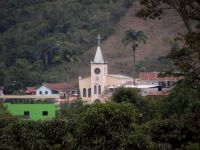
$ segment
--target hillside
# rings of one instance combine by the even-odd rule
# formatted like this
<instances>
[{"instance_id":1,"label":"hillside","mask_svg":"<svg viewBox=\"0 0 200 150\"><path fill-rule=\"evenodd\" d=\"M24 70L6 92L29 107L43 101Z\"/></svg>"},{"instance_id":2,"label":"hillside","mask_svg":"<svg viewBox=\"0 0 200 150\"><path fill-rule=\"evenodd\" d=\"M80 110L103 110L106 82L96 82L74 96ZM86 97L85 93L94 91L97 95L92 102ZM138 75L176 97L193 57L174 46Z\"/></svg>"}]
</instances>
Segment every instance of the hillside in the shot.
<instances>
[{"instance_id":1,"label":"hillside","mask_svg":"<svg viewBox=\"0 0 200 150\"><path fill-rule=\"evenodd\" d=\"M146 45L140 45L136 54L137 68L148 71L159 70L168 65L168 62L164 60L157 60L160 56L164 56L169 52L170 42L177 34L185 32L182 22L175 12L170 11L160 20L144 20L135 16L135 14L140 8L139 2L132 0L115 1L99 0L94 2L89 0L85 1L73 0L68 1L62 0L51 0L33 1L27 2L26 0L20 1L9 0L9 1L4 0L0 2L1 12L0 31L0 84L5 85L11 89L18 89L28 85L35 85L44 82L57 82L66 80L66 78L70 78L72 82L77 83L78 75L87 76L90 72L90 62L93 58L96 50L96 46L89 48L97 43L95 38L99 32L104 37L101 45L104 56L109 63L109 72L130 75L132 74L132 54L129 48L122 46L121 41L125 31L130 28L141 30L147 35L148 39Z\"/></svg>"},{"instance_id":2,"label":"hillside","mask_svg":"<svg viewBox=\"0 0 200 150\"><path fill-rule=\"evenodd\" d=\"M148 39L146 45L140 45L136 53L136 63L143 61L148 63L150 61L156 60L158 57L167 55L170 49L170 41L180 33L184 34L186 30L180 18L176 12L172 11L168 11L165 15L161 20L152 20L148 19L146 20L136 17L135 14L141 7L138 1L137 1L128 9L125 15L114 27L114 31L109 37L102 41L101 47L104 55L109 64L109 72L116 73L120 73L130 75L132 71L131 69L133 60L131 51L128 47L124 47L121 42L125 31L130 28L136 29L137 30L141 30L147 35ZM86 52L82 58L82 59L84 66L82 65L84 69L81 69L81 73L85 75L89 74L89 66L86 68L84 67L85 65L90 63L94 56L95 50L96 52L96 47L93 47ZM152 67L156 70L157 64ZM155 61L156 64L160 62ZM155 70L150 70L153 71Z\"/></svg>"},{"instance_id":3,"label":"hillside","mask_svg":"<svg viewBox=\"0 0 200 150\"><path fill-rule=\"evenodd\" d=\"M78 0L34 0L30 1L24 0L2 0L0 3L0 79L0 86L2 85L11 89L18 89L27 86L41 84L41 82L55 82L64 80L63 78L59 78L59 74L62 74L65 67L61 68L61 72L56 72L57 74L53 75L49 73L51 69L56 68L75 60L79 58L85 51L96 43L95 37L99 32L104 38L112 33L114 25L118 22L125 12L128 7L132 4L133 0L122 0L118 1L110 0L86 0L82 1Z\"/></svg>"}]
</instances>

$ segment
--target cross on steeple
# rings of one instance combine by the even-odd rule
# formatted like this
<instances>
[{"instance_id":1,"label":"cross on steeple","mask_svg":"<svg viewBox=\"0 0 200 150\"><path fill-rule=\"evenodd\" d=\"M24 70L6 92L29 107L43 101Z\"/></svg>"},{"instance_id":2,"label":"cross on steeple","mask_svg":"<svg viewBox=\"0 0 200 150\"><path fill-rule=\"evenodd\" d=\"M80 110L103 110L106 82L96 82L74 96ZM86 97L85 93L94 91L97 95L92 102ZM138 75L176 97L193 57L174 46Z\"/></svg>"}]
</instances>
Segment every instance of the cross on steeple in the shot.
<instances>
[{"instance_id":1,"label":"cross on steeple","mask_svg":"<svg viewBox=\"0 0 200 150\"><path fill-rule=\"evenodd\" d=\"M98 46L100 46L101 38L99 33L97 38L98 42Z\"/></svg>"}]
</instances>

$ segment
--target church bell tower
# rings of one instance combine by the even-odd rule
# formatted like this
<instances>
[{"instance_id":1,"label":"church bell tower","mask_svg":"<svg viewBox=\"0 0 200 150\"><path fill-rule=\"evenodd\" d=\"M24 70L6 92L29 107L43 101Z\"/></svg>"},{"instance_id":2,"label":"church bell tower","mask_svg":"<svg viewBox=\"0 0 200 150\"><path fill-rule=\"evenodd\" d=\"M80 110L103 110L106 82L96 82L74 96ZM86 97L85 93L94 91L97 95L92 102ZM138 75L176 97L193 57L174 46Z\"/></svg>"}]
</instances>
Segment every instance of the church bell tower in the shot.
<instances>
[{"instance_id":1,"label":"church bell tower","mask_svg":"<svg viewBox=\"0 0 200 150\"><path fill-rule=\"evenodd\" d=\"M108 66L107 62L104 59L100 46L100 35L98 35L98 44L95 56L93 61L91 61L91 100L92 102L96 100L97 99L102 100L105 88L107 76L108 72L107 73Z\"/></svg>"}]
</instances>

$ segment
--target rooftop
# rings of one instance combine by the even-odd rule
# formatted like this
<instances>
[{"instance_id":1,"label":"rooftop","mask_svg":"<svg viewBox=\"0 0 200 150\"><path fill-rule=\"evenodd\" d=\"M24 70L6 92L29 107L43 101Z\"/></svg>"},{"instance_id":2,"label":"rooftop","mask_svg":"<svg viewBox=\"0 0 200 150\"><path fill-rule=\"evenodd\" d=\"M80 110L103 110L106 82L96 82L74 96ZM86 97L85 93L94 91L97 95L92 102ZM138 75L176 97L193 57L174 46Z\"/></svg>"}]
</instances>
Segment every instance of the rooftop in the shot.
<instances>
[{"instance_id":1,"label":"rooftop","mask_svg":"<svg viewBox=\"0 0 200 150\"><path fill-rule=\"evenodd\" d=\"M95 60L91 63L95 63L102 64L107 63L104 59L100 46L98 46L96 52L94 59Z\"/></svg>"},{"instance_id":2,"label":"rooftop","mask_svg":"<svg viewBox=\"0 0 200 150\"><path fill-rule=\"evenodd\" d=\"M109 74L108 76L116 78L125 79L132 79L132 78L124 75L118 74Z\"/></svg>"},{"instance_id":3,"label":"rooftop","mask_svg":"<svg viewBox=\"0 0 200 150\"><path fill-rule=\"evenodd\" d=\"M164 77L160 76L159 77L159 72L140 72L139 76L140 80L172 80L176 81L180 79L180 77L170 76L162 76Z\"/></svg>"},{"instance_id":4,"label":"rooftop","mask_svg":"<svg viewBox=\"0 0 200 150\"><path fill-rule=\"evenodd\" d=\"M71 89L72 87L72 85L71 84L63 83L43 83L43 87L44 86L52 90L58 91L62 90Z\"/></svg>"}]
</instances>

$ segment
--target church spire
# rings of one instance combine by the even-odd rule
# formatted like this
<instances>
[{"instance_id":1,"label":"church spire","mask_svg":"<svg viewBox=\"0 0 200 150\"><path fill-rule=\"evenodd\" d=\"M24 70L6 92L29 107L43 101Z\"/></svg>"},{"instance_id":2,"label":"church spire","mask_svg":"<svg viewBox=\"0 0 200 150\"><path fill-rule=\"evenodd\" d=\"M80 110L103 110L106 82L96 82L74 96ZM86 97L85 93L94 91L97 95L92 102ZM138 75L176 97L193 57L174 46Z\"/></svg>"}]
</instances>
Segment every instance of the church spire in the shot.
<instances>
[{"instance_id":1,"label":"church spire","mask_svg":"<svg viewBox=\"0 0 200 150\"><path fill-rule=\"evenodd\" d=\"M100 42L101 38L99 33L97 39L98 40L98 44L96 52L94 59L95 60L91 63L97 63L102 64L107 63L104 59L100 46Z\"/></svg>"}]
</instances>

